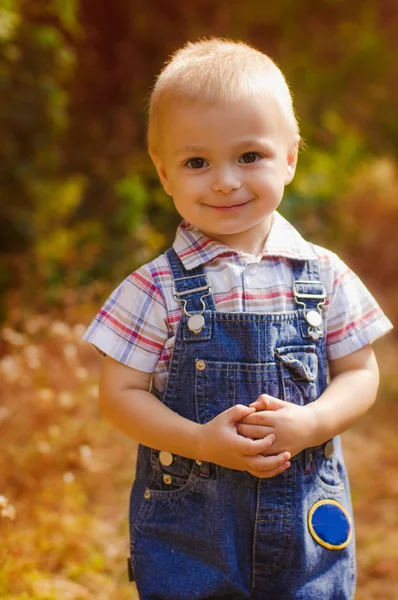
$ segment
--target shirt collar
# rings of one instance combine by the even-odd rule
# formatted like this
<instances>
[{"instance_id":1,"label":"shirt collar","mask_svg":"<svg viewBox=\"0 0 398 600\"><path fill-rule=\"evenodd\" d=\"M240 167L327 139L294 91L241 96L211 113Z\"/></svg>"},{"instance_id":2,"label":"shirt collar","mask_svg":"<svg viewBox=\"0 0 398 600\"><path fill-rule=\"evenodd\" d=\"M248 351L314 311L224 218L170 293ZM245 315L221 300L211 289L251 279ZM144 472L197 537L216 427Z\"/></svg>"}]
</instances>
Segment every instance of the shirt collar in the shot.
<instances>
[{"instance_id":1,"label":"shirt collar","mask_svg":"<svg viewBox=\"0 0 398 600\"><path fill-rule=\"evenodd\" d=\"M190 270L200 265L205 264L221 254L246 256L243 252L235 250L208 236L184 220L178 227L173 247L186 269ZM263 249L260 255L261 259L268 257L281 257L302 260L314 260L316 256L308 242L304 240L297 230L281 215L275 210L271 228Z\"/></svg>"}]
</instances>

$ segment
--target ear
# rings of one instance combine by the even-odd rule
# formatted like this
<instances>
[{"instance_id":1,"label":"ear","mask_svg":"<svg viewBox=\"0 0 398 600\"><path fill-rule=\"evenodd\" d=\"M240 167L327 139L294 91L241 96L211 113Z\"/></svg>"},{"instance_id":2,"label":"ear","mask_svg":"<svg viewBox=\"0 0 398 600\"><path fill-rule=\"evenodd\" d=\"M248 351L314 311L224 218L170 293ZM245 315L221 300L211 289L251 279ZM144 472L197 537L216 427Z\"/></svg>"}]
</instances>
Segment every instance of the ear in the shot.
<instances>
[{"instance_id":1,"label":"ear","mask_svg":"<svg viewBox=\"0 0 398 600\"><path fill-rule=\"evenodd\" d=\"M292 145L288 153L287 157L286 168L285 185L288 185L293 179L295 174L297 163L298 155L299 141L299 137Z\"/></svg>"},{"instance_id":2,"label":"ear","mask_svg":"<svg viewBox=\"0 0 398 600\"><path fill-rule=\"evenodd\" d=\"M159 178L164 189L167 194L171 196L171 193L168 179L165 167L159 156L153 153L150 153L150 156L154 164L158 174Z\"/></svg>"}]
</instances>

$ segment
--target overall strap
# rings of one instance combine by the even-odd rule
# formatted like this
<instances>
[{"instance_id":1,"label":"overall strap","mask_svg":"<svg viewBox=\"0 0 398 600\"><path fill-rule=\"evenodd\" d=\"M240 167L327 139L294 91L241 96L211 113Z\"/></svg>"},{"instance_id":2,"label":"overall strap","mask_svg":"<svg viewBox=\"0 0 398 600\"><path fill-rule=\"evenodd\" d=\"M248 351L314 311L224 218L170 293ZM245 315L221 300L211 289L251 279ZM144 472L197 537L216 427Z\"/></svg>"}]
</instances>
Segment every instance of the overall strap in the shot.
<instances>
[{"instance_id":1,"label":"overall strap","mask_svg":"<svg viewBox=\"0 0 398 600\"><path fill-rule=\"evenodd\" d=\"M319 264L317 259L305 261L293 261L293 275L294 279L293 288L294 297L297 304L303 308L303 313L305 321L302 325L302 333L304 337L309 338L315 341L324 335L323 317L322 308L326 301L326 292L319 275Z\"/></svg>"},{"instance_id":2,"label":"overall strap","mask_svg":"<svg viewBox=\"0 0 398 600\"><path fill-rule=\"evenodd\" d=\"M173 291L179 300L185 299L186 303L186 312L190 313L201 312L203 308L201 301L202 299L206 309L216 311L216 305L211 290L211 286L208 277L204 272L203 264L188 271L184 266L182 262L173 248L169 248L166 253L173 275Z\"/></svg>"},{"instance_id":3,"label":"overall strap","mask_svg":"<svg viewBox=\"0 0 398 600\"><path fill-rule=\"evenodd\" d=\"M196 341L210 339L212 330L211 323L211 312L216 312L216 307L208 276L204 272L203 264L197 267L188 271L184 266L182 262L173 248L169 248L166 253L173 275L173 297L182 304L183 314L183 337L184 341Z\"/></svg>"}]
</instances>

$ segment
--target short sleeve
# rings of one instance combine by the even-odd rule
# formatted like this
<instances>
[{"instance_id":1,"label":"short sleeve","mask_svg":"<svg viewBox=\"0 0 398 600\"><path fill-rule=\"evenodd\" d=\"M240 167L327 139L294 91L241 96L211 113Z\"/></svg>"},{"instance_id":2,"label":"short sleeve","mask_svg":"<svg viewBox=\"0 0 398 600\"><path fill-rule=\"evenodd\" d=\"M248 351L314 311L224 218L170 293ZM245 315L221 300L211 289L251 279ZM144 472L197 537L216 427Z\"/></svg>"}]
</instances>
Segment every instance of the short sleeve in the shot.
<instances>
[{"instance_id":1,"label":"short sleeve","mask_svg":"<svg viewBox=\"0 0 398 600\"><path fill-rule=\"evenodd\" d=\"M380 307L375 299L357 275L339 258L334 254L332 293L330 297L327 324L327 355L329 360L337 359L356 351L392 330L393 326Z\"/></svg>"},{"instance_id":2,"label":"short sleeve","mask_svg":"<svg viewBox=\"0 0 398 600\"><path fill-rule=\"evenodd\" d=\"M148 373L153 373L168 337L167 312L165 300L155 283L147 265L145 265L125 279L111 294L93 320L84 334L82 339L92 344L102 355L108 355L114 359L126 365Z\"/></svg>"}]
</instances>

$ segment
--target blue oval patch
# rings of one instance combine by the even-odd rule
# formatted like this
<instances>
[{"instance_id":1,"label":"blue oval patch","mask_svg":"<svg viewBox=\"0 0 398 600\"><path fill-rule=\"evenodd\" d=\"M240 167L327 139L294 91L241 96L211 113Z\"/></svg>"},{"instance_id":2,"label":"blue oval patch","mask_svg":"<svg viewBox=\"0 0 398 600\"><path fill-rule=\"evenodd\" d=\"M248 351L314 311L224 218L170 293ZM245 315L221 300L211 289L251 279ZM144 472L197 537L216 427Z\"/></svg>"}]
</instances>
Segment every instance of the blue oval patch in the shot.
<instances>
[{"instance_id":1,"label":"blue oval patch","mask_svg":"<svg viewBox=\"0 0 398 600\"><path fill-rule=\"evenodd\" d=\"M345 548L351 540L352 534L351 518L346 508L339 502L335 500L328 499L319 501L312 506L309 512L308 519L308 524L311 535L321 546L334 550L339 550Z\"/></svg>"}]
</instances>

